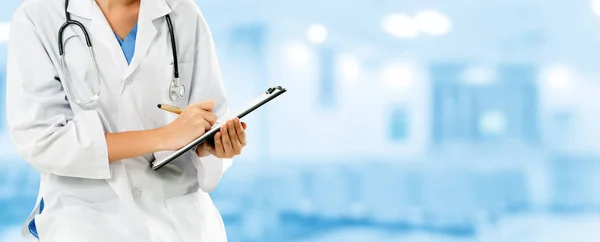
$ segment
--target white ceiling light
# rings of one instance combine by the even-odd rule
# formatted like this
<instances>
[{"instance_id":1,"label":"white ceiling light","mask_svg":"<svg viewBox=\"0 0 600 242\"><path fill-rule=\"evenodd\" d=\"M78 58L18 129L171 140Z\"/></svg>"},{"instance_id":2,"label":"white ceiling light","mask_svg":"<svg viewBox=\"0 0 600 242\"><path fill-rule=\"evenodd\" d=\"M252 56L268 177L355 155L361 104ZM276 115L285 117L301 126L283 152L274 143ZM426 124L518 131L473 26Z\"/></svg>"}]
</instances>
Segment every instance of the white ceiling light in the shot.
<instances>
[{"instance_id":1,"label":"white ceiling light","mask_svg":"<svg viewBox=\"0 0 600 242\"><path fill-rule=\"evenodd\" d=\"M298 68L303 68L307 67L309 62L311 58L311 54L310 51L307 46L297 43L293 43L295 44L290 44L287 48L286 52L289 59L294 66Z\"/></svg>"},{"instance_id":2,"label":"white ceiling light","mask_svg":"<svg viewBox=\"0 0 600 242\"><path fill-rule=\"evenodd\" d=\"M348 82L355 82L358 80L360 73L360 64L358 60L355 56L349 55L344 55L339 58L337 64L338 75L345 81Z\"/></svg>"},{"instance_id":3,"label":"white ceiling light","mask_svg":"<svg viewBox=\"0 0 600 242\"><path fill-rule=\"evenodd\" d=\"M393 14L383 19L382 26L383 31L389 34L398 38L413 38L418 37L419 29L415 21L411 18L406 15L402 14Z\"/></svg>"},{"instance_id":4,"label":"white ceiling light","mask_svg":"<svg viewBox=\"0 0 600 242\"><path fill-rule=\"evenodd\" d=\"M429 35L438 36L446 34L451 30L451 22L447 16L440 12L433 10L427 10L419 12L414 19L420 31Z\"/></svg>"},{"instance_id":5,"label":"white ceiling light","mask_svg":"<svg viewBox=\"0 0 600 242\"><path fill-rule=\"evenodd\" d=\"M10 29L10 23L8 22L0 22L0 43L2 43L8 41Z\"/></svg>"},{"instance_id":6,"label":"white ceiling light","mask_svg":"<svg viewBox=\"0 0 600 242\"><path fill-rule=\"evenodd\" d=\"M594 13L599 16L600 16L600 0L591 0L591 8Z\"/></svg>"},{"instance_id":7,"label":"white ceiling light","mask_svg":"<svg viewBox=\"0 0 600 242\"><path fill-rule=\"evenodd\" d=\"M327 40L328 34L327 30L325 26L319 24L315 24L315 25L310 26L308 30L307 31L307 37L310 42L315 44L319 44L324 42Z\"/></svg>"},{"instance_id":8,"label":"white ceiling light","mask_svg":"<svg viewBox=\"0 0 600 242\"><path fill-rule=\"evenodd\" d=\"M385 68L383 71L383 81L386 86L392 88L402 88L406 87L410 85L415 81L416 77L416 73L415 68L411 65L407 63L393 63Z\"/></svg>"},{"instance_id":9,"label":"white ceiling light","mask_svg":"<svg viewBox=\"0 0 600 242\"><path fill-rule=\"evenodd\" d=\"M542 71L542 78L551 89L556 90L561 90L568 89L571 85L573 74L571 69L568 65L558 64L557 65L553 65L546 68Z\"/></svg>"},{"instance_id":10,"label":"white ceiling light","mask_svg":"<svg viewBox=\"0 0 600 242\"><path fill-rule=\"evenodd\" d=\"M468 84L479 85L485 85L493 83L497 79L497 75L496 71L492 68L487 66L474 66L470 67L463 72L461 77L462 81Z\"/></svg>"},{"instance_id":11,"label":"white ceiling light","mask_svg":"<svg viewBox=\"0 0 600 242\"><path fill-rule=\"evenodd\" d=\"M497 111L490 111L486 112L480 117L479 122L479 129L483 134L490 135L500 135L506 132L507 128L507 121L505 116L503 112Z\"/></svg>"}]
</instances>

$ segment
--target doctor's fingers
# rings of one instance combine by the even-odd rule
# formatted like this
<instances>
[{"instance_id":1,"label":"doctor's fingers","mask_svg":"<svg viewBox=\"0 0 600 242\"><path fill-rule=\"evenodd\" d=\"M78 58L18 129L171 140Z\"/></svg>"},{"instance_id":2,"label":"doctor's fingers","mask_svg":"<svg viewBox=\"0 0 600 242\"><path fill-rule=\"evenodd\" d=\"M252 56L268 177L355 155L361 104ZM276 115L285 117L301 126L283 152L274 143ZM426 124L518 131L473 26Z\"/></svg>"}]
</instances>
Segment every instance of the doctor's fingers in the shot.
<instances>
[{"instance_id":1,"label":"doctor's fingers","mask_svg":"<svg viewBox=\"0 0 600 242\"><path fill-rule=\"evenodd\" d=\"M204 111L204 109L201 113L202 117L208 122L209 122L211 126L215 124L216 123L218 118L214 113L208 111Z\"/></svg>"},{"instance_id":2,"label":"doctor's fingers","mask_svg":"<svg viewBox=\"0 0 600 242\"><path fill-rule=\"evenodd\" d=\"M191 104L190 106L193 107L199 108L206 111L212 111L215 105L214 101L210 100L205 100L207 101L202 101Z\"/></svg>"},{"instance_id":3,"label":"doctor's fingers","mask_svg":"<svg viewBox=\"0 0 600 242\"><path fill-rule=\"evenodd\" d=\"M212 124L209 122L205 120L203 122L205 132L211 129L212 128Z\"/></svg>"},{"instance_id":4,"label":"doctor's fingers","mask_svg":"<svg viewBox=\"0 0 600 242\"><path fill-rule=\"evenodd\" d=\"M192 126L188 126L189 128L196 129L201 129L205 131L210 129L211 127L212 129L212 124L206 120L201 116L190 116L192 117L188 117L187 122Z\"/></svg>"},{"instance_id":5,"label":"doctor's fingers","mask_svg":"<svg viewBox=\"0 0 600 242\"><path fill-rule=\"evenodd\" d=\"M222 140L223 149L225 153L226 156L230 156L233 152L234 153L231 139L229 135L228 124L226 124L221 128L222 136L221 140Z\"/></svg>"},{"instance_id":6,"label":"doctor's fingers","mask_svg":"<svg viewBox=\"0 0 600 242\"><path fill-rule=\"evenodd\" d=\"M215 136L215 144L214 149L211 149L215 152L213 154L220 158L222 158L223 154L225 153L222 142L222 136L223 136L222 132L218 132Z\"/></svg>"},{"instance_id":7,"label":"doctor's fingers","mask_svg":"<svg viewBox=\"0 0 600 242\"><path fill-rule=\"evenodd\" d=\"M235 127L236 125L234 120L230 120L232 121L228 121L227 128L232 148L232 152L234 155L238 155L242 152L241 151L243 145L241 143Z\"/></svg>"},{"instance_id":8,"label":"doctor's fingers","mask_svg":"<svg viewBox=\"0 0 600 242\"><path fill-rule=\"evenodd\" d=\"M241 122L237 117L234 121L235 132L236 132L238 138L241 145L244 146L246 145L246 138L245 127L245 123Z\"/></svg>"},{"instance_id":9,"label":"doctor's fingers","mask_svg":"<svg viewBox=\"0 0 600 242\"><path fill-rule=\"evenodd\" d=\"M217 116L211 112L201 109L198 107L193 107L184 111L184 115L189 115L188 117L194 120L204 120L208 122L212 127L217 120Z\"/></svg>"}]
</instances>

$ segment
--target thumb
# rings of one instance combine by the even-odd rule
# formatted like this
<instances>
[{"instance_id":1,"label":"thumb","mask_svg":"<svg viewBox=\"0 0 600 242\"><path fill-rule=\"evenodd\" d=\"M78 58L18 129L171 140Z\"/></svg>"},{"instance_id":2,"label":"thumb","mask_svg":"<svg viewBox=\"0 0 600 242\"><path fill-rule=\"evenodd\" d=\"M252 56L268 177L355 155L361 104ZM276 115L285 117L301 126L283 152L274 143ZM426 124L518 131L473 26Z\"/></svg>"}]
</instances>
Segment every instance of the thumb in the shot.
<instances>
[{"instance_id":1,"label":"thumb","mask_svg":"<svg viewBox=\"0 0 600 242\"><path fill-rule=\"evenodd\" d=\"M241 122L241 124L244 130L248 129L247 128L247 124L245 122Z\"/></svg>"}]
</instances>

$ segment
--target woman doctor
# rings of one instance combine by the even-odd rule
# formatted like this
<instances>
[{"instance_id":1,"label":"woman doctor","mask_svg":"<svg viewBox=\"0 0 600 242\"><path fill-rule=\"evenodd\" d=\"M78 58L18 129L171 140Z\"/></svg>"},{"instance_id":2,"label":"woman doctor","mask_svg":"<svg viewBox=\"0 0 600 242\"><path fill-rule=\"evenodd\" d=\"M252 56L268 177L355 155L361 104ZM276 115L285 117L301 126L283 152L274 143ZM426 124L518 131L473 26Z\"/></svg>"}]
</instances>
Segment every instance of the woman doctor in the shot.
<instances>
[{"instance_id":1,"label":"woman doctor","mask_svg":"<svg viewBox=\"0 0 600 242\"><path fill-rule=\"evenodd\" d=\"M23 235L34 241L114 242L119 241L160 242L227 241L222 220L208 194L216 187L233 156L238 155L246 144L245 125L236 119L215 123L226 118L227 102L211 33L200 11L192 0L25 0L13 16L9 43L7 79L7 113L10 135L18 153L42 174L37 205L23 228ZM202 134L213 125L221 125L221 132L215 136L214 146L203 145L154 172L150 167L150 162L163 158ZM159 109L156 104L168 104L186 108L179 116Z\"/></svg>"}]
</instances>

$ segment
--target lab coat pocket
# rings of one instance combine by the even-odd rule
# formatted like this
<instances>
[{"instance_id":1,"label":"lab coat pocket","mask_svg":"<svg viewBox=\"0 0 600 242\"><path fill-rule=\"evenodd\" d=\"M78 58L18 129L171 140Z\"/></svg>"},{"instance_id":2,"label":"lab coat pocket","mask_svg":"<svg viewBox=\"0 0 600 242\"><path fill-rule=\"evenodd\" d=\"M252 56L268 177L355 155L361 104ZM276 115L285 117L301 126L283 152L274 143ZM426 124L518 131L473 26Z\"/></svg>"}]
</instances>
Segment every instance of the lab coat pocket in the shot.
<instances>
[{"instance_id":1,"label":"lab coat pocket","mask_svg":"<svg viewBox=\"0 0 600 242\"><path fill-rule=\"evenodd\" d=\"M221 216L214 205L208 193L200 192L191 193L184 196L171 198L166 200L166 204L175 227L185 242L201 242L205 241L218 242L226 242L227 240L225 229Z\"/></svg>"}]
</instances>

